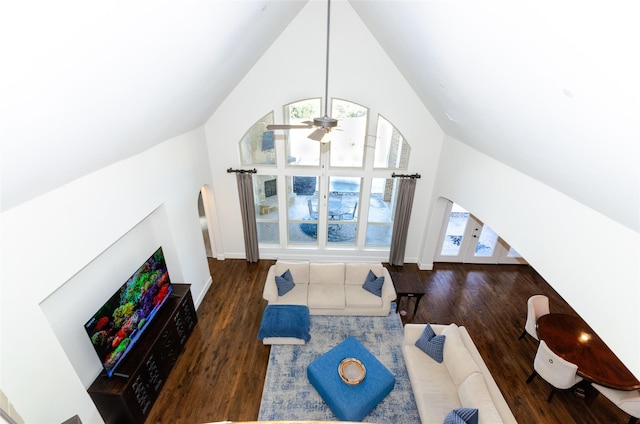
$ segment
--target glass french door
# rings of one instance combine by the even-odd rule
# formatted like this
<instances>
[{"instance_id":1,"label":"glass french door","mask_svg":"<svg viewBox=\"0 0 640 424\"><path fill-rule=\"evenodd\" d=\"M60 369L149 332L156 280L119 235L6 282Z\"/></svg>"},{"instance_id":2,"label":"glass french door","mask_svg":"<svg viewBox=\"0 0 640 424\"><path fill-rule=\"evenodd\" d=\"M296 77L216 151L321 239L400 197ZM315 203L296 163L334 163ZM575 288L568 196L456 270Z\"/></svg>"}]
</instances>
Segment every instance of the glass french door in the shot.
<instances>
[{"instance_id":1,"label":"glass french door","mask_svg":"<svg viewBox=\"0 0 640 424\"><path fill-rule=\"evenodd\" d=\"M436 262L477 263L494 264L526 264L525 260L504 240L488 226L483 224L479 219L458 205L451 202L448 208L448 219L444 222L440 236L439 249L435 259Z\"/></svg>"}]
</instances>

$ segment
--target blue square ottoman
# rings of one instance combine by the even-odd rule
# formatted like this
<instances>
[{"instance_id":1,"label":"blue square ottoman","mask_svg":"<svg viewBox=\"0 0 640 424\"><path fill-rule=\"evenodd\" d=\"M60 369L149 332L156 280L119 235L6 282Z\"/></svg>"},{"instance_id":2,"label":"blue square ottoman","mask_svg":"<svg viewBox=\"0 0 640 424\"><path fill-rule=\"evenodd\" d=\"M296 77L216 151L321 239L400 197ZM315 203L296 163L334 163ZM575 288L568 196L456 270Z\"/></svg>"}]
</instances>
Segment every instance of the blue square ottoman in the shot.
<instances>
[{"instance_id":1,"label":"blue square ottoman","mask_svg":"<svg viewBox=\"0 0 640 424\"><path fill-rule=\"evenodd\" d=\"M350 337L345 340L309 364L307 368L307 376L310 382L340 421L360 421L391 392L395 383L395 376L354 337ZM344 358L356 358L364 365L366 372L364 380L358 385L349 385L342 380L337 369Z\"/></svg>"},{"instance_id":2,"label":"blue square ottoman","mask_svg":"<svg viewBox=\"0 0 640 424\"><path fill-rule=\"evenodd\" d=\"M309 308L305 305L276 304L278 305L267 305L263 313L258 335L258 339L263 341L264 344L303 344L309 341L311 337L309 332L310 328Z\"/></svg>"}]
</instances>

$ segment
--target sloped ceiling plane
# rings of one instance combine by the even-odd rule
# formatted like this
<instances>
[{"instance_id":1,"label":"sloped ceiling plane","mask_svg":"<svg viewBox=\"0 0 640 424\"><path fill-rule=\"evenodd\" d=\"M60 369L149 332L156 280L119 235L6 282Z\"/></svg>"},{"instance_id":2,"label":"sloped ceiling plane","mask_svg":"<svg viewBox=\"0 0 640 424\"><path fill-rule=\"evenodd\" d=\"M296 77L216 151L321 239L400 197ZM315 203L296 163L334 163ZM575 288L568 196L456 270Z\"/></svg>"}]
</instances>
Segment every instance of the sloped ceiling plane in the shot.
<instances>
[{"instance_id":1,"label":"sloped ceiling plane","mask_svg":"<svg viewBox=\"0 0 640 424\"><path fill-rule=\"evenodd\" d=\"M449 0L421 1L347 1L448 135L550 186L627 227L640 232L640 62L636 53L640 37L639 14L633 2L528 2ZM6 210L96 170L143 151L170 138L201 126L308 2L263 0L259 1L231 1L143 2L127 3L126 13L116 4L70 2L66 4L41 2L36 9L21 1L3 5L0 14L0 34L4 61L1 71L0 120L2 210ZM295 54L288 65L295 66Z\"/></svg>"}]
</instances>

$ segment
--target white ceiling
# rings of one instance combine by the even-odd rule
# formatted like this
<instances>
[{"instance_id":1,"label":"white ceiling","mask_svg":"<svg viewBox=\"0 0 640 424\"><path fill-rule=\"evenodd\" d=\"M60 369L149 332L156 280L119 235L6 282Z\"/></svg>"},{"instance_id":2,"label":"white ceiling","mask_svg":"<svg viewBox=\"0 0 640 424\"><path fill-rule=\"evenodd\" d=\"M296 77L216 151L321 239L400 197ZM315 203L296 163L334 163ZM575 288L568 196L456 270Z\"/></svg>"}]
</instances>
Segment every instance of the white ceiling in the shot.
<instances>
[{"instance_id":1,"label":"white ceiling","mask_svg":"<svg viewBox=\"0 0 640 424\"><path fill-rule=\"evenodd\" d=\"M447 134L556 189L640 233L640 62L637 45L640 38L640 8L631 1L475 1L471 0L353 1L349 2ZM4 63L0 70L0 134L2 162L2 211L203 124L306 3L302 1L147 1L102 3L81 1L45 2L4 2L0 10L1 53Z\"/></svg>"},{"instance_id":2,"label":"white ceiling","mask_svg":"<svg viewBox=\"0 0 640 424\"><path fill-rule=\"evenodd\" d=\"M154 145L202 125L300 10L306 2L155 0L97 2L93 1L69 1L53 2L52 1L2 2L0 9L0 56L5 64L0 67L0 131L2 162L2 211L10 208L98 169L141 152Z\"/></svg>"},{"instance_id":3,"label":"white ceiling","mask_svg":"<svg viewBox=\"0 0 640 424\"><path fill-rule=\"evenodd\" d=\"M640 7L631 2L611 1L468 1L445 0L441 1L377 2L351 2L354 8L443 128L446 133L526 174L539 180L636 231L640 231L640 60L638 53Z\"/></svg>"}]
</instances>

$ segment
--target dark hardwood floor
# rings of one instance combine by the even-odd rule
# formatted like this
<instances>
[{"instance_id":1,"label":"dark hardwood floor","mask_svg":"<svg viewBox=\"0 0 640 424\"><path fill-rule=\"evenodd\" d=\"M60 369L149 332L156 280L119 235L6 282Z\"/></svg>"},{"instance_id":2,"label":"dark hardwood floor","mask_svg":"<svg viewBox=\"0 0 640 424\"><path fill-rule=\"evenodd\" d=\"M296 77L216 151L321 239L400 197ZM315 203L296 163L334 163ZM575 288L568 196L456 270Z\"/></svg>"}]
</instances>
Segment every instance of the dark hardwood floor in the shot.
<instances>
[{"instance_id":1,"label":"dark hardwood floor","mask_svg":"<svg viewBox=\"0 0 640 424\"><path fill-rule=\"evenodd\" d=\"M519 423L627 423L630 417L593 390L588 390L583 400L570 391L559 391L550 404L546 402L551 387L538 377L529 384L525 382L531 371L538 342L528 336L519 340L526 316L526 301L533 294L546 294L549 298L552 312L576 313L530 266L514 265L482 265L436 264L434 271L419 271L415 264L407 264L403 267L388 266L390 271L418 272L427 289L415 315L403 317L403 322L428 323L455 323L466 326ZM249 421L257 419L270 348L256 339L263 308L267 303L262 298L262 290L268 269L274 261L263 260L252 264L242 260L215 261L210 258L209 262L213 283L198 310L199 322L149 415L147 423L203 423L222 420ZM403 298L399 308L413 311L413 299Z\"/></svg>"}]
</instances>

